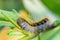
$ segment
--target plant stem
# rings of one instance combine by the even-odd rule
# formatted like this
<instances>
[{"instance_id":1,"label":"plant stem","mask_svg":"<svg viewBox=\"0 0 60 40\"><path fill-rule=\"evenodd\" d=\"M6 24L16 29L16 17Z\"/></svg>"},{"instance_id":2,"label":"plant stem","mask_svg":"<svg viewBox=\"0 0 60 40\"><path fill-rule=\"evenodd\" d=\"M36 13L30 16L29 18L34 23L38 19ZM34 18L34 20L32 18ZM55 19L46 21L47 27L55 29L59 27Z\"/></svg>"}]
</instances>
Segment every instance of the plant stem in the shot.
<instances>
[{"instance_id":1,"label":"plant stem","mask_svg":"<svg viewBox=\"0 0 60 40\"><path fill-rule=\"evenodd\" d=\"M40 35L38 35L38 40L40 40Z\"/></svg>"},{"instance_id":2,"label":"plant stem","mask_svg":"<svg viewBox=\"0 0 60 40\"><path fill-rule=\"evenodd\" d=\"M13 21L9 16L4 13L1 14L4 16L13 24L19 29L20 29L21 32L27 36L28 34L28 32L27 32L20 27L15 21L14 23L14 19Z\"/></svg>"}]
</instances>

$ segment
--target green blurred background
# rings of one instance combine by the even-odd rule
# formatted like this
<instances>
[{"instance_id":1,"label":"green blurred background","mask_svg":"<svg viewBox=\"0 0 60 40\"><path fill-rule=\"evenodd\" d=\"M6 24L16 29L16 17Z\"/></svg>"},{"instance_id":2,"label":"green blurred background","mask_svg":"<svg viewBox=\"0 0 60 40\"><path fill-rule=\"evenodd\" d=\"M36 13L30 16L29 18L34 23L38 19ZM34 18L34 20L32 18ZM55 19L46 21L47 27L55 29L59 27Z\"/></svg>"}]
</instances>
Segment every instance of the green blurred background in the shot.
<instances>
[{"instance_id":1,"label":"green blurred background","mask_svg":"<svg viewBox=\"0 0 60 40\"><path fill-rule=\"evenodd\" d=\"M6 10L10 10L15 9L18 11L22 9L23 8L24 8L22 4L21 0L0 0L0 9ZM60 15L60 0L39 0L41 1L51 10L57 14L58 15Z\"/></svg>"},{"instance_id":2,"label":"green blurred background","mask_svg":"<svg viewBox=\"0 0 60 40\"><path fill-rule=\"evenodd\" d=\"M23 8L23 6L21 0L0 0L0 9L6 10L10 10L14 9L18 11Z\"/></svg>"},{"instance_id":3,"label":"green blurred background","mask_svg":"<svg viewBox=\"0 0 60 40\"><path fill-rule=\"evenodd\" d=\"M41 0L50 10L54 12L58 15L60 16L60 0Z\"/></svg>"}]
</instances>

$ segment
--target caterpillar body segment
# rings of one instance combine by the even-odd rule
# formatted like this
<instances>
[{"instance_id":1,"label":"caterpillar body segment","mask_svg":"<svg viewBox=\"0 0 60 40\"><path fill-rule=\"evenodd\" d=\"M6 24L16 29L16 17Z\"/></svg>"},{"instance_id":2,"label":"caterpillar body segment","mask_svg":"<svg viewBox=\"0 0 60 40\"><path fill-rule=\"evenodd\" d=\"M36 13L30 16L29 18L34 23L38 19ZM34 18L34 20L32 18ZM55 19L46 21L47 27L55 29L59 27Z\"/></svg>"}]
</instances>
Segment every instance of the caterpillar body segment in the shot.
<instances>
[{"instance_id":1,"label":"caterpillar body segment","mask_svg":"<svg viewBox=\"0 0 60 40\"><path fill-rule=\"evenodd\" d=\"M53 25L55 24L51 24L50 26L49 21L47 18L45 18L42 20L38 22L31 25L32 24L30 24L25 20L21 18L20 17L17 21L17 24L20 26L22 26L20 27L27 31L33 33L39 33L44 31L55 26Z\"/></svg>"}]
</instances>

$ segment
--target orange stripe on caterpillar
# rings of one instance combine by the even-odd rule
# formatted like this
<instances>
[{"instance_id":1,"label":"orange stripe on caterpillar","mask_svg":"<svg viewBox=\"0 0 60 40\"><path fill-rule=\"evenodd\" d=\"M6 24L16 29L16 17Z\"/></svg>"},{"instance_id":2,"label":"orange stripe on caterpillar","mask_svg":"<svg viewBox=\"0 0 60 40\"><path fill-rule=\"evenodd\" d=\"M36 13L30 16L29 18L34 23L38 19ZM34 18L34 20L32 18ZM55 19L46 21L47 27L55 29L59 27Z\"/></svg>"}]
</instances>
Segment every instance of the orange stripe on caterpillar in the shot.
<instances>
[{"instance_id":1,"label":"orange stripe on caterpillar","mask_svg":"<svg viewBox=\"0 0 60 40\"><path fill-rule=\"evenodd\" d=\"M26 20L24 20L23 18L18 18L18 21L20 19L21 20L21 22L24 22L24 21L27 22L27 23L32 26L36 26L36 24L38 24L44 22L44 21L46 22L46 21L48 21L49 19L48 18L45 18L37 22L35 22L35 23L31 24L27 22ZM21 20L22 19L22 20Z\"/></svg>"},{"instance_id":2,"label":"orange stripe on caterpillar","mask_svg":"<svg viewBox=\"0 0 60 40\"><path fill-rule=\"evenodd\" d=\"M46 18L32 25L30 24L25 20L21 18L20 17L17 21L17 24L23 28L25 30L29 32L33 32L36 33L46 30L46 29L48 26L49 24L47 23L49 22L45 23L42 22L44 21L48 21L48 19ZM42 23L44 24L42 26ZM38 25L39 23L39 27Z\"/></svg>"}]
</instances>

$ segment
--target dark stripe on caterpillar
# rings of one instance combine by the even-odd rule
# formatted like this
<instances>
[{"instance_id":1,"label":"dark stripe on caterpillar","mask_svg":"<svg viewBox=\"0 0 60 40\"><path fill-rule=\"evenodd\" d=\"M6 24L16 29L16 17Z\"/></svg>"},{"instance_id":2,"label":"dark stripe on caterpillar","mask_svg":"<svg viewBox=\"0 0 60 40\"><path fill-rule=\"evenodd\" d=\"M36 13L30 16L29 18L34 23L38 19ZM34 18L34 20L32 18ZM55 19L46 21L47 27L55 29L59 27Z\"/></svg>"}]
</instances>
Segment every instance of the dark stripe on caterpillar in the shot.
<instances>
[{"instance_id":1,"label":"dark stripe on caterpillar","mask_svg":"<svg viewBox=\"0 0 60 40\"><path fill-rule=\"evenodd\" d=\"M38 33L42 32L55 26L53 25L55 24L50 25L49 22L48 18L44 18L44 19L31 25L32 24L30 24L25 20L21 18L20 17L17 21L17 24L20 26L22 26L20 27L29 32Z\"/></svg>"},{"instance_id":2,"label":"dark stripe on caterpillar","mask_svg":"<svg viewBox=\"0 0 60 40\"><path fill-rule=\"evenodd\" d=\"M17 24L22 27L21 28L22 28L28 32L31 32L35 34L30 38L30 40L32 39L38 35L42 32L56 27L57 25L54 24L54 23L50 24L50 22L48 18L44 18L44 19L38 22L34 23L33 25L30 24L25 20L24 19L20 18L17 20ZM59 25L59 24L58 25Z\"/></svg>"},{"instance_id":3,"label":"dark stripe on caterpillar","mask_svg":"<svg viewBox=\"0 0 60 40\"><path fill-rule=\"evenodd\" d=\"M43 21L45 24L48 20L49 19L45 18L43 20L36 22L32 24L29 23L24 19L22 18L20 18L16 19L20 22L24 22L24 21L28 23L30 25L33 26L37 26L41 24L39 23L43 24ZM21 21L19 21L20 19ZM19 22L18 24L20 24ZM21 19L22 19L23 20L21 20Z\"/></svg>"}]
</instances>

